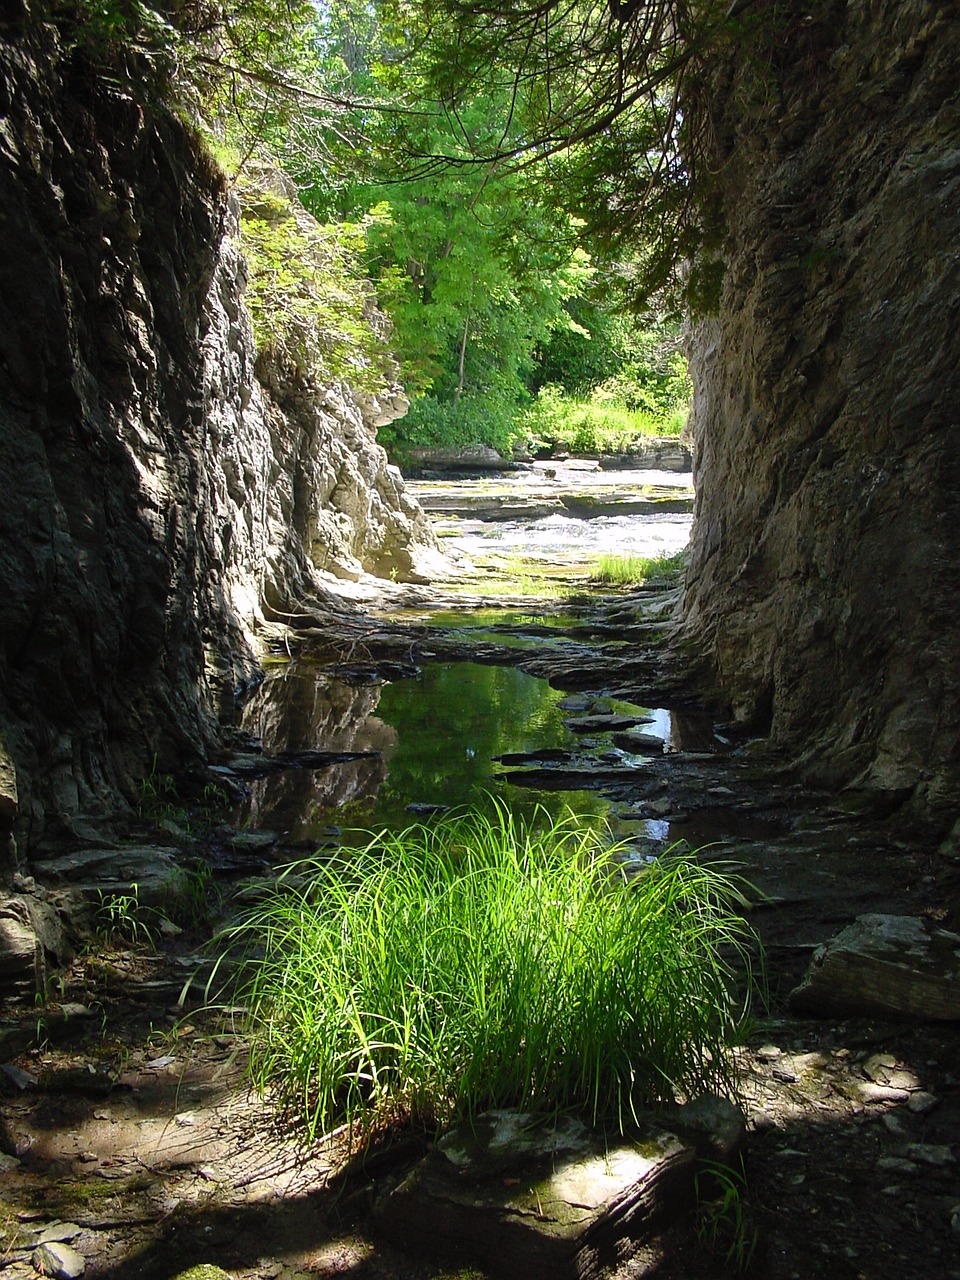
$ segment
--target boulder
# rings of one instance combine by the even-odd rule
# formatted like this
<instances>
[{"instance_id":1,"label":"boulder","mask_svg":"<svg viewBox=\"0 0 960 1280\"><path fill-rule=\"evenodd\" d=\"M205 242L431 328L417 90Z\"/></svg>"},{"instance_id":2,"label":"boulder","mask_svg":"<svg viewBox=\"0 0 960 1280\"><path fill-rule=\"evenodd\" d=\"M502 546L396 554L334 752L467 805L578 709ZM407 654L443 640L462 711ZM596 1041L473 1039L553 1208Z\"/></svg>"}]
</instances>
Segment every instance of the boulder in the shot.
<instances>
[{"instance_id":1,"label":"boulder","mask_svg":"<svg viewBox=\"0 0 960 1280\"><path fill-rule=\"evenodd\" d=\"M0 982L10 986L23 984L32 991L43 991L47 968L47 959L61 963L69 953L69 945L64 933L60 912L52 902L32 893L0 898Z\"/></svg>"},{"instance_id":2,"label":"boulder","mask_svg":"<svg viewBox=\"0 0 960 1280\"><path fill-rule=\"evenodd\" d=\"M33 1263L35 1270L46 1276L56 1277L60 1280L75 1280L83 1274L86 1266L86 1258L66 1243L52 1241L40 1244L33 1256Z\"/></svg>"},{"instance_id":3,"label":"boulder","mask_svg":"<svg viewBox=\"0 0 960 1280\"><path fill-rule=\"evenodd\" d=\"M693 467L692 451L688 444L674 437L656 437L642 440L636 448L626 453L604 456L599 459L599 467L603 470L643 469L660 470L680 473L691 472Z\"/></svg>"},{"instance_id":4,"label":"boulder","mask_svg":"<svg viewBox=\"0 0 960 1280\"><path fill-rule=\"evenodd\" d=\"M453 1129L377 1207L378 1228L405 1247L475 1261L509 1277L589 1280L613 1259L621 1261L647 1240L665 1218L693 1201L695 1174L702 1161L729 1162L744 1137L743 1115L731 1104L715 1097L705 1097L653 1119L628 1135L608 1134L568 1116L546 1118L513 1111L492 1111Z\"/></svg>"},{"instance_id":5,"label":"boulder","mask_svg":"<svg viewBox=\"0 0 960 1280\"><path fill-rule=\"evenodd\" d=\"M416 470L428 469L440 471L496 471L513 469L513 464L503 458L501 454L491 447L484 445L477 444L450 448L418 448L410 451L410 466Z\"/></svg>"},{"instance_id":6,"label":"boulder","mask_svg":"<svg viewBox=\"0 0 960 1280\"><path fill-rule=\"evenodd\" d=\"M798 1012L838 1016L877 1015L888 1017L943 1021L960 1020L960 936L942 929L919 917L870 914L861 916L815 952L803 981L790 995L790 1006Z\"/></svg>"}]
</instances>

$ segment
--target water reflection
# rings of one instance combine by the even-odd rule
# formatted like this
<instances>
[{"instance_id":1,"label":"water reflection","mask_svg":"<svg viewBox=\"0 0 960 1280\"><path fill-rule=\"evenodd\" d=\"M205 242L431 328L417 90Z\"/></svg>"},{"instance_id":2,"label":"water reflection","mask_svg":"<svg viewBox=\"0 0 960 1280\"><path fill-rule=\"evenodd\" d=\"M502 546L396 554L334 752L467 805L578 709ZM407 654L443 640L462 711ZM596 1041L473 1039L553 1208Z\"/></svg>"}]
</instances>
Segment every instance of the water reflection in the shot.
<instances>
[{"instance_id":1,"label":"water reflection","mask_svg":"<svg viewBox=\"0 0 960 1280\"><path fill-rule=\"evenodd\" d=\"M561 694L545 681L508 667L459 662L427 666L418 678L354 688L322 668L299 662L272 671L246 711L243 728L261 738L267 751L306 749L381 751L379 759L350 762L319 771L294 770L257 781L246 813L251 823L279 830L292 839L321 842L332 822L345 828L403 827L414 820L406 808L410 803L452 806L483 803L486 793L500 794L515 810L530 811L540 802L555 814L569 807L583 816L605 817L609 801L591 791L541 791L512 788L497 778L494 757L507 753L581 746L566 725Z\"/></svg>"},{"instance_id":2,"label":"water reflection","mask_svg":"<svg viewBox=\"0 0 960 1280\"><path fill-rule=\"evenodd\" d=\"M294 839L315 839L330 820L330 812L377 793L387 775L387 761L396 744L396 730L375 715L381 692L380 685L353 686L312 663L300 662L272 668L257 693L244 710L242 728L261 740L267 753L289 750L371 751L381 753L372 758L348 762L323 770L290 770L255 781L243 817L252 826L265 826L286 832Z\"/></svg>"}]
</instances>

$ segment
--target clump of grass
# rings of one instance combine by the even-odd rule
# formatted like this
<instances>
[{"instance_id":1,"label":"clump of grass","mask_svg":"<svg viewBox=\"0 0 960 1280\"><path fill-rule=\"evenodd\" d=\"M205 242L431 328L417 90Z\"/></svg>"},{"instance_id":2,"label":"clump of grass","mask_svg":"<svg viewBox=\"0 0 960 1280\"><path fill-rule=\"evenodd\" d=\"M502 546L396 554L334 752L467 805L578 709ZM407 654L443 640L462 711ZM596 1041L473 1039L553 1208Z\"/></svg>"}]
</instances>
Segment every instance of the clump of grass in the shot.
<instances>
[{"instance_id":1,"label":"clump of grass","mask_svg":"<svg viewBox=\"0 0 960 1280\"><path fill-rule=\"evenodd\" d=\"M590 574L590 580L596 583L621 586L640 585L652 578L666 578L681 572L685 563L685 552L681 551L670 556L650 557L625 554L606 554L599 557Z\"/></svg>"},{"instance_id":2,"label":"clump of grass","mask_svg":"<svg viewBox=\"0 0 960 1280\"><path fill-rule=\"evenodd\" d=\"M253 1077L304 1123L310 1139L345 1121L357 1142L386 1125L409 1120L430 1129L491 1107L573 1108L591 1119L627 1124L636 1108L668 1098L734 1089L726 1047L746 1012L739 979L749 970L753 936L736 909L744 902L736 883L685 858L670 858L628 883L603 836L569 819L539 826L524 823L498 804L491 817L473 810L394 835L382 833L359 852L294 865L281 879L272 898L226 936L253 949L241 967L241 989L250 1013Z\"/></svg>"},{"instance_id":3,"label":"clump of grass","mask_svg":"<svg viewBox=\"0 0 960 1280\"><path fill-rule=\"evenodd\" d=\"M155 913L140 902L138 884L132 882L127 893L99 893L99 903L96 915L96 936L100 943L106 945L124 943L153 950L155 946L152 919Z\"/></svg>"}]
</instances>

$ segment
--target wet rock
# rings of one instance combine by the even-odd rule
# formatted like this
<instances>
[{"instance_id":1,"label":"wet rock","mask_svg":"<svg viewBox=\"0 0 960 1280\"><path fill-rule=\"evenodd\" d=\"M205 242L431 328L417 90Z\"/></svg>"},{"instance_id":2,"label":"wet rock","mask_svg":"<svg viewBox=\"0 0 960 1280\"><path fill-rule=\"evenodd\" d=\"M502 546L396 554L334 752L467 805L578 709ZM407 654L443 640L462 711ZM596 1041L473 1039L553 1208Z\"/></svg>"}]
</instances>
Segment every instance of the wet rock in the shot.
<instances>
[{"instance_id":1,"label":"wet rock","mask_svg":"<svg viewBox=\"0 0 960 1280\"><path fill-rule=\"evenodd\" d=\"M363 759L379 758L380 753L367 751L349 752L305 750L280 752L275 754L246 754L233 756L225 763L237 777L258 778L292 769L323 769L335 765Z\"/></svg>"},{"instance_id":2,"label":"wet rock","mask_svg":"<svg viewBox=\"0 0 960 1280\"><path fill-rule=\"evenodd\" d=\"M633 729L638 725L649 723L649 717L626 716L613 713L601 714L586 716L568 720L566 725L576 734L586 734L609 731L623 731Z\"/></svg>"},{"instance_id":3,"label":"wet rock","mask_svg":"<svg viewBox=\"0 0 960 1280\"><path fill-rule=\"evenodd\" d=\"M377 1221L383 1232L407 1247L479 1260L502 1274L524 1278L587 1280L613 1260L624 1261L663 1220L693 1200L694 1176L701 1160L729 1161L743 1140L743 1117L733 1105L712 1097L674 1110L625 1138L613 1138L566 1115L555 1121L516 1112L491 1112L453 1130L377 1208Z\"/></svg>"},{"instance_id":4,"label":"wet rock","mask_svg":"<svg viewBox=\"0 0 960 1280\"><path fill-rule=\"evenodd\" d=\"M925 1020L960 1020L960 936L935 927L917 917L872 914L862 916L816 951L802 983L790 994L791 1007L800 1012L844 1016L869 1014Z\"/></svg>"},{"instance_id":5,"label":"wet rock","mask_svg":"<svg viewBox=\"0 0 960 1280\"><path fill-rule=\"evenodd\" d=\"M565 507L560 498L552 495L526 496L517 494L482 492L429 492L421 486L418 490L418 498L424 510L433 514L494 521L535 520L564 513Z\"/></svg>"},{"instance_id":6,"label":"wet rock","mask_svg":"<svg viewBox=\"0 0 960 1280\"><path fill-rule=\"evenodd\" d=\"M515 469L514 463L506 461L503 456L490 446L480 445L468 445L458 448L418 448L410 451L411 471L435 470L444 472L499 471Z\"/></svg>"},{"instance_id":7,"label":"wet rock","mask_svg":"<svg viewBox=\"0 0 960 1280\"><path fill-rule=\"evenodd\" d=\"M225 843L236 853L247 854L265 854L276 846L279 840L278 834L265 828L254 830L238 830L228 827L219 828L217 833L222 835Z\"/></svg>"},{"instance_id":8,"label":"wet rock","mask_svg":"<svg viewBox=\"0 0 960 1280\"><path fill-rule=\"evenodd\" d=\"M635 754L662 754L666 746L663 737L638 730L631 730L623 733L618 733L613 736L614 745L625 751Z\"/></svg>"},{"instance_id":9,"label":"wet rock","mask_svg":"<svg viewBox=\"0 0 960 1280\"><path fill-rule=\"evenodd\" d=\"M578 711L587 711L594 705L595 699L585 695L569 695L558 702L558 706L561 710Z\"/></svg>"},{"instance_id":10,"label":"wet rock","mask_svg":"<svg viewBox=\"0 0 960 1280\"><path fill-rule=\"evenodd\" d=\"M492 758L495 762L509 766L531 764L542 762L565 762L573 759L573 753L561 748L545 748L534 751L516 752L508 752Z\"/></svg>"},{"instance_id":11,"label":"wet rock","mask_svg":"<svg viewBox=\"0 0 960 1280\"><path fill-rule=\"evenodd\" d=\"M563 494L561 498L562 507L571 515L581 519L590 519L600 516L657 515L693 512L694 498L692 492L688 496L656 495L638 497L634 488L608 491L598 490L589 493Z\"/></svg>"},{"instance_id":12,"label":"wet rock","mask_svg":"<svg viewBox=\"0 0 960 1280\"><path fill-rule=\"evenodd\" d=\"M575 768L559 766L505 771L495 776L513 785L537 788L544 790L574 790L618 784L633 784L642 772L636 765L626 764L621 766L606 766Z\"/></svg>"},{"instance_id":13,"label":"wet rock","mask_svg":"<svg viewBox=\"0 0 960 1280\"><path fill-rule=\"evenodd\" d=\"M84 1273L87 1260L67 1243L52 1241L38 1246L32 1257L33 1267L43 1275L55 1277L59 1280L75 1280Z\"/></svg>"}]
</instances>

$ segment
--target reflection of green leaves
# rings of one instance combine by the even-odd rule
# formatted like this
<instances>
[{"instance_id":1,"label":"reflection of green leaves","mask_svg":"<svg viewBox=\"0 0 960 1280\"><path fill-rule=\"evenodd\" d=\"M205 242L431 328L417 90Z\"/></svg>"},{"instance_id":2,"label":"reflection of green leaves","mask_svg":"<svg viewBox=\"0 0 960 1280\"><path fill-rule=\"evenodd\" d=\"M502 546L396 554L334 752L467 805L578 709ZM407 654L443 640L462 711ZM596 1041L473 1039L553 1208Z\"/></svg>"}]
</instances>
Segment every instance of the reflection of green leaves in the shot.
<instances>
[{"instance_id":1,"label":"reflection of green leaves","mask_svg":"<svg viewBox=\"0 0 960 1280\"><path fill-rule=\"evenodd\" d=\"M508 752L564 745L571 739L558 704L563 695L543 681L510 667L459 663L429 665L417 680L400 681L383 687L377 713L380 718L397 728L399 741L389 760L389 786L380 790L381 803L395 796L398 814L409 800L449 804L480 803L480 793L493 784L494 774L493 758ZM607 802L593 792L577 797L578 809L598 816L607 810ZM529 794L519 788L510 797L514 809L529 803ZM376 816L378 822L388 818L383 806ZM561 800L557 796L549 802L559 807Z\"/></svg>"}]
</instances>

